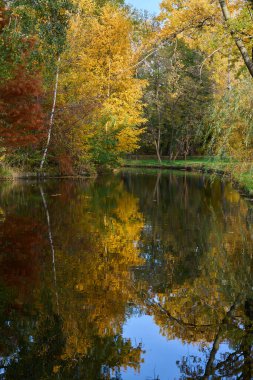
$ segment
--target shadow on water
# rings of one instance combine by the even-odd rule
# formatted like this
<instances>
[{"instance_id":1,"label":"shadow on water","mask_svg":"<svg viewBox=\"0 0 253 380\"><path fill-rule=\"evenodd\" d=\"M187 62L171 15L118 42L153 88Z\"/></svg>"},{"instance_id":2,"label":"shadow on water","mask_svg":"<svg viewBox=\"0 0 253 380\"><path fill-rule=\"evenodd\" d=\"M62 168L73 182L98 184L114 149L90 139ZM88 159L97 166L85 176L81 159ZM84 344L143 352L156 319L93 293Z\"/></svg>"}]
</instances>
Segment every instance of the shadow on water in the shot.
<instances>
[{"instance_id":1,"label":"shadow on water","mask_svg":"<svg viewBox=\"0 0 253 380\"><path fill-rule=\"evenodd\" d=\"M27 182L1 184L0 191L0 379L45 379L130 380L134 378L143 380L192 379L253 379L252 345L253 341L252 241L253 237L253 208L227 183L200 175L171 172L129 170L90 181L48 181L39 183ZM144 327L126 337L123 332L128 321L141 320L150 315L152 323L159 328L150 348L147 342L148 331ZM158 352L161 340L165 343L164 360ZM170 343L176 347L176 360L170 351ZM149 368L151 360L157 365L155 372ZM158 364L163 359L166 365Z\"/></svg>"}]
</instances>

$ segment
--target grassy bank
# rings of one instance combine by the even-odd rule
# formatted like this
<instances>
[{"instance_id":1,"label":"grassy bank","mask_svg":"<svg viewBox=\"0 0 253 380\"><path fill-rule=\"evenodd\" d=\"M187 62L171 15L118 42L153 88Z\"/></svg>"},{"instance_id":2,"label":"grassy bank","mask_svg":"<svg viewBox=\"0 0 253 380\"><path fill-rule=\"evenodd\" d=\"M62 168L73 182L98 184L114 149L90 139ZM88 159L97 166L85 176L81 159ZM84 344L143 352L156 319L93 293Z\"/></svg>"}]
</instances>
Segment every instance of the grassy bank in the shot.
<instances>
[{"instance_id":1,"label":"grassy bank","mask_svg":"<svg viewBox=\"0 0 253 380\"><path fill-rule=\"evenodd\" d=\"M230 177L239 187L252 196L253 196L253 164L232 162L227 160L221 160L214 158L204 157L199 158L190 158L186 160L175 160L177 161L164 160L160 163L154 159L138 159L136 160L128 159L124 161L124 167L149 168L172 169L192 171L200 171L204 172L222 174Z\"/></svg>"},{"instance_id":2,"label":"grassy bank","mask_svg":"<svg viewBox=\"0 0 253 380\"><path fill-rule=\"evenodd\" d=\"M17 168L10 167L5 165L0 165L0 181L10 180L29 179L34 180L48 178L46 179L52 178L56 179L71 178L75 179L80 178L93 178L98 174L94 171L92 172L88 172L80 174L64 174L57 171L55 167L47 167L45 171L29 169L29 168L25 169Z\"/></svg>"},{"instance_id":3,"label":"grassy bank","mask_svg":"<svg viewBox=\"0 0 253 380\"><path fill-rule=\"evenodd\" d=\"M0 179L10 179L14 178L14 171L7 167L3 165L0 165Z\"/></svg>"},{"instance_id":4,"label":"grassy bank","mask_svg":"<svg viewBox=\"0 0 253 380\"><path fill-rule=\"evenodd\" d=\"M200 158L189 158L186 160L175 160L177 161L163 160L161 164L155 159L128 159L123 162L124 167L168 169L194 171L198 171L210 173L216 173L220 175L225 175L231 178L234 183L248 194L253 196L253 164L232 162L227 160L219 160L215 158L202 157ZM0 179L36 178L47 177L60 178L65 177L72 178L81 176L62 176L50 170L46 173L34 172L25 172L23 173L13 169L0 165Z\"/></svg>"},{"instance_id":5,"label":"grassy bank","mask_svg":"<svg viewBox=\"0 0 253 380\"><path fill-rule=\"evenodd\" d=\"M6 165L0 165L0 180L5 180L26 179L34 179L48 177L60 177L59 173L58 173L54 170L47 170L46 172L42 172L38 170L23 170L19 168L13 168Z\"/></svg>"}]
</instances>

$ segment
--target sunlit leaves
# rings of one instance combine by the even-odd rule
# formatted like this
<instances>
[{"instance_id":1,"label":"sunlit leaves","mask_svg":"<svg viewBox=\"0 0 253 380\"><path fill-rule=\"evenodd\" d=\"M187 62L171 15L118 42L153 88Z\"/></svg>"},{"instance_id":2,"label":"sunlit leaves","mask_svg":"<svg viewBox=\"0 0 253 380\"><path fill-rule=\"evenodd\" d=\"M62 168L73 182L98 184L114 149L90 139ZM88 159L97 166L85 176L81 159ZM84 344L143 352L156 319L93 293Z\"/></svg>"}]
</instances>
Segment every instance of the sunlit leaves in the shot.
<instances>
[{"instance_id":1,"label":"sunlit leaves","mask_svg":"<svg viewBox=\"0 0 253 380\"><path fill-rule=\"evenodd\" d=\"M80 2L78 14L72 19L68 36L68 49L63 57L60 78L60 101L68 110L68 117L75 121L74 135L78 135L76 147L80 157L92 158L94 153L94 161L99 164L110 164L112 160L110 151L114 154L116 159L123 152L133 151L137 147L138 137L142 131L137 127L143 122L142 114L142 105L141 101L143 82L134 77L134 67L138 58L132 48L132 42L133 26L126 12L111 5L105 5L97 15L93 3L88 4ZM92 141L96 141L98 135L98 146L94 147ZM74 112L70 110L73 104ZM107 150L108 145L108 158L106 158ZM103 143L102 138L103 134L105 138Z\"/></svg>"}]
</instances>

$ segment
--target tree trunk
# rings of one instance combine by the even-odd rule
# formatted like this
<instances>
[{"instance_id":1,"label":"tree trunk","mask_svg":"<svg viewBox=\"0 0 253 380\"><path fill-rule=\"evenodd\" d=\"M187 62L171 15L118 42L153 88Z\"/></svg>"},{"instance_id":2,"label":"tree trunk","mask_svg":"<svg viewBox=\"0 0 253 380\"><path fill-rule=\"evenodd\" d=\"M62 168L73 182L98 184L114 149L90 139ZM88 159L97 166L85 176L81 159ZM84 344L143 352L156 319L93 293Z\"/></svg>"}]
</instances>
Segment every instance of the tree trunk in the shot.
<instances>
[{"instance_id":1,"label":"tree trunk","mask_svg":"<svg viewBox=\"0 0 253 380\"><path fill-rule=\"evenodd\" d=\"M156 199L157 205L159 205L160 195L160 185L161 173L160 171L157 175L157 178L155 188L153 194L153 198L154 202Z\"/></svg>"},{"instance_id":2,"label":"tree trunk","mask_svg":"<svg viewBox=\"0 0 253 380\"><path fill-rule=\"evenodd\" d=\"M227 75L227 86L229 93L232 89L231 80L231 52L229 52L228 56L228 60Z\"/></svg>"},{"instance_id":3,"label":"tree trunk","mask_svg":"<svg viewBox=\"0 0 253 380\"><path fill-rule=\"evenodd\" d=\"M40 165L40 169L44 169L43 168L47 154L51 138L52 132L52 127L53 127L55 111L56 103L58 89L59 75L60 57L58 59L57 66L55 83L54 90L53 103L50 118L48 134L46 146L44 151L42 159Z\"/></svg>"},{"instance_id":4,"label":"tree trunk","mask_svg":"<svg viewBox=\"0 0 253 380\"><path fill-rule=\"evenodd\" d=\"M221 322L215 338L213 344L205 370L204 377L203 375L203 380L208 380L211 378L209 377L213 375L213 368L216 355L218 351L223 338L224 331L228 323L228 322L232 315L234 311L239 300L238 298L231 307Z\"/></svg>"},{"instance_id":5,"label":"tree trunk","mask_svg":"<svg viewBox=\"0 0 253 380\"><path fill-rule=\"evenodd\" d=\"M253 77L253 62L249 55L249 54L241 38L239 38L234 30L231 30L230 33L234 40L240 52L246 66L251 76ZM225 20L227 24L231 18L231 16L225 0L219 0L219 3L223 14L224 20Z\"/></svg>"},{"instance_id":6,"label":"tree trunk","mask_svg":"<svg viewBox=\"0 0 253 380\"><path fill-rule=\"evenodd\" d=\"M162 162L160 154L160 150L161 134L161 117L159 103L159 86L160 74L160 70L159 63L157 69L156 88L156 108L158 120L158 131L157 142L155 139L155 143L157 155L160 165Z\"/></svg>"},{"instance_id":7,"label":"tree trunk","mask_svg":"<svg viewBox=\"0 0 253 380\"><path fill-rule=\"evenodd\" d=\"M162 163L161 157L160 154L160 139L158 135L158 139L156 142L156 140L154 141L156 150L157 157L160 164ZM160 130L159 131L160 133Z\"/></svg>"},{"instance_id":8,"label":"tree trunk","mask_svg":"<svg viewBox=\"0 0 253 380\"><path fill-rule=\"evenodd\" d=\"M56 298L57 310L59 316L59 297L57 287L57 277L56 270L55 251L54 246L52 233L51 228L51 224L49 212L45 196L42 186L40 185L39 187L44 207L46 214L48 229L48 235L50 246L52 258L53 273Z\"/></svg>"}]
</instances>

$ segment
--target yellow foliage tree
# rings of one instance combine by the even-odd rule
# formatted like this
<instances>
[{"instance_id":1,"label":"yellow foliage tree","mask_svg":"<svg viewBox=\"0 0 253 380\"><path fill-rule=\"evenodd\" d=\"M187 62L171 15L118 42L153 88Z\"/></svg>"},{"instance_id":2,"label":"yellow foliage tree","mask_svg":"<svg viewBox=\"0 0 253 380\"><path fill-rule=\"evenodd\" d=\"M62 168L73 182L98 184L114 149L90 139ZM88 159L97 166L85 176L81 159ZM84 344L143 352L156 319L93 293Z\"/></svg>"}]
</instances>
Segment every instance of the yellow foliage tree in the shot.
<instances>
[{"instance_id":1,"label":"yellow foliage tree","mask_svg":"<svg viewBox=\"0 0 253 380\"><path fill-rule=\"evenodd\" d=\"M229 2L222 1L200 0L181 1L167 0L163 0L161 5L162 9L160 18L164 23L164 27L162 31L162 36L172 38L176 36L183 38L192 45L199 48L206 53L209 61L216 53L220 53L220 59L225 56L236 59L241 56L250 74L253 75L253 68L248 61L249 53L251 49L251 37L253 29L252 22L252 15L248 5L247 1L238 0Z\"/></svg>"},{"instance_id":2,"label":"yellow foliage tree","mask_svg":"<svg viewBox=\"0 0 253 380\"><path fill-rule=\"evenodd\" d=\"M61 116L62 120L70 122L73 127L71 131L71 141L79 157L84 160L93 158L98 164L110 161L106 157L108 152L117 158L121 153L129 153L138 147L138 138L142 131L140 126L143 121L142 112L142 92L145 82L135 78L135 66L139 56L134 49L133 36L133 24L125 11L112 5L106 5L98 12L93 2L80 1L78 5L79 9L77 14L72 19L68 35L68 48L62 59L62 67L60 75L60 103L64 112L65 116Z\"/></svg>"},{"instance_id":3,"label":"yellow foliage tree","mask_svg":"<svg viewBox=\"0 0 253 380\"><path fill-rule=\"evenodd\" d=\"M167 38L172 39L176 37L182 39L192 48L199 50L203 56L203 60L199 67L200 78L204 67L208 68L213 81L213 104L205 121L209 152L224 157L231 157L241 161L251 161L252 151L252 121L251 112L252 104L250 75L253 76L253 64L250 56L252 48L251 36L253 32L252 13L250 2L243 0L227 1L195 0L185 1L163 0L161 6L162 11L159 17L164 26L161 32L161 38ZM237 169L241 170L241 164Z\"/></svg>"}]
</instances>

